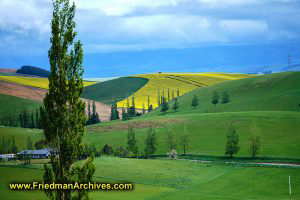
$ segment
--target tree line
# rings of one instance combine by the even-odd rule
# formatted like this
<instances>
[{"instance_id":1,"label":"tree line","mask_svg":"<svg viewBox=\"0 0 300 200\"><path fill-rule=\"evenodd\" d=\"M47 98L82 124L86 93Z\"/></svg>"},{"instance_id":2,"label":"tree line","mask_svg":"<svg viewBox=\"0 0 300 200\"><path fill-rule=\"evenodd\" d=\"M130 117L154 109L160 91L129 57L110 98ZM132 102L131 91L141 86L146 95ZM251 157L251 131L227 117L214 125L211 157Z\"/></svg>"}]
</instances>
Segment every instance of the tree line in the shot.
<instances>
[{"instance_id":1,"label":"tree line","mask_svg":"<svg viewBox=\"0 0 300 200\"><path fill-rule=\"evenodd\" d=\"M36 111L31 111L25 110L16 115L17 114L11 114L0 118L0 124L4 126L18 127L27 128L34 128L41 129L42 127L41 123L40 112L42 112L43 108L44 107L39 107L41 108L34 110Z\"/></svg>"},{"instance_id":2,"label":"tree line","mask_svg":"<svg viewBox=\"0 0 300 200\"><path fill-rule=\"evenodd\" d=\"M215 91L213 94L211 101L211 102L213 105L217 105L218 103L225 104L230 103L231 101L228 92L224 91L222 94L221 100L219 94ZM162 97L160 105L160 110L165 116L165 114L169 109L169 103L165 97ZM199 100L197 95L193 95L192 101L191 103L191 107L195 109L198 108L199 104ZM173 109L176 113L180 106L179 103L177 96L173 101L174 101L172 108L172 111Z\"/></svg>"}]
</instances>

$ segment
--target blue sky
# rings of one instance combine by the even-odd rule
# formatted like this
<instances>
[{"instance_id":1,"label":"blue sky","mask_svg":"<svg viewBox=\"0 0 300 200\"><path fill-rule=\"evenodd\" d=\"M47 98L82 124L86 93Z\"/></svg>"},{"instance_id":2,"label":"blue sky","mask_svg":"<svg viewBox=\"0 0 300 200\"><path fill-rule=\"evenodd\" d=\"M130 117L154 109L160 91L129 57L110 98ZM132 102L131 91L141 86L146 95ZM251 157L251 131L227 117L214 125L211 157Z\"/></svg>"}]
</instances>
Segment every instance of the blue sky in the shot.
<instances>
[{"instance_id":1,"label":"blue sky","mask_svg":"<svg viewBox=\"0 0 300 200\"><path fill-rule=\"evenodd\" d=\"M76 18L78 37L84 44L86 76L100 76L125 75L134 73L153 72L159 70L153 66L141 56L140 52L155 52L153 59L157 59L172 60L172 57L165 58L166 51L197 49L201 49L209 47L232 46L279 45L278 48L285 48L285 44L299 46L300 36L300 2L296 0L75 0L77 7ZM52 7L52 0L0 0L0 67L18 67L24 64L40 66L44 68L49 68L47 57L47 52L49 48L50 26ZM123 58L127 51L136 54L129 59L138 59L139 63L124 59L117 65L117 58L113 62L114 67L110 67L110 57L118 58L118 53ZM193 71L194 68L189 68L190 59L181 58L180 64L172 62L174 66L181 66L181 71ZM170 64L161 64L161 68L167 71L173 70ZM209 55L203 57L202 64L211 63ZM127 66L116 75L113 70L117 67ZM104 74L94 75L103 68L105 62L106 71ZM262 64L267 65L272 63L257 61L256 65ZM287 55L293 48L280 52ZM242 64L236 61L229 64L238 66ZM300 56L300 52L294 55L296 61ZM283 59L274 63L283 64ZM260 53L268 55L268 50ZM133 68L140 69L135 72ZM220 65L225 65L221 61Z\"/></svg>"}]
</instances>

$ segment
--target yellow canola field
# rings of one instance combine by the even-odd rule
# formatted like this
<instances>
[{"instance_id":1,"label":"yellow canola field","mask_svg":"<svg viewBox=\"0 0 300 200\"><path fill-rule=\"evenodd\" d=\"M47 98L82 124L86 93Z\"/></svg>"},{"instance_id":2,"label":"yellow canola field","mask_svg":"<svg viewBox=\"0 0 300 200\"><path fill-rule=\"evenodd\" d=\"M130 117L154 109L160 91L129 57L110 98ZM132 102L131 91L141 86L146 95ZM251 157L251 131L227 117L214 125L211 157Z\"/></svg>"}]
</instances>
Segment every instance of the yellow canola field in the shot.
<instances>
[{"instance_id":1,"label":"yellow canola field","mask_svg":"<svg viewBox=\"0 0 300 200\"><path fill-rule=\"evenodd\" d=\"M37 88L48 89L48 78L41 78L33 77L15 76L0 76L0 80L16 83L22 85L35 87ZM95 82L84 82L84 86L86 86L91 85L97 83Z\"/></svg>"},{"instance_id":2,"label":"yellow canola field","mask_svg":"<svg viewBox=\"0 0 300 200\"><path fill-rule=\"evenodd\" d=\"M170 94L170 99L172 99L172 90L174 93L174 97L177 97L177 90L179 90L179 97L195 89L211 85L225 81L230 80L235 80L250 77L254 75L242 74L235 74L213 73L162 73L160 74L148 74L136 75L136 77L147 78L149 81L141 88L133 94L136 108L142 109L144 103L145 109L148 109L148 95L151 103L154 108L158 107L158 90L160 95L164 94L165 97L168 98L168 89ZM120 108L127 108L127 99L124 100L119 102L116 104ZM129 106L131 106L132 99L132 95L128 98L129 102Z\"/></svg>"}]
</instances>

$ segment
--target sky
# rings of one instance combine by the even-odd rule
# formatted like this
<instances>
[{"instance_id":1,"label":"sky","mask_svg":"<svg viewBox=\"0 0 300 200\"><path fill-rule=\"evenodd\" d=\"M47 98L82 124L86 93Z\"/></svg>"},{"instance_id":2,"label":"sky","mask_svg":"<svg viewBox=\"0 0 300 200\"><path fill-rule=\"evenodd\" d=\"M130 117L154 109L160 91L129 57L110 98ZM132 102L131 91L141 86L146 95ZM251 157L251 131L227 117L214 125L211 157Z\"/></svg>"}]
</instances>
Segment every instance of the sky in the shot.
<instances>
[{"instance_id":1,"label":"sky","mask_svg":"<svg viewBox=\"0 0 300 200\"><path fill-rule=\"evenodd\" d=\"M136 73L141 73L133 70L121 70L118 74L114 74L114 68L110 66L110 59L111 55L124 57L128 52L133 52L135 56L129 58L139 60L138 65L130 65L132 60L122 59L118 66L137 68L143 72L150 72L155 71L148 61L138 55L142 52L154 52L154 59L165 56L166 50L172 52L178 50L203 49L210 47L231 46L231 47L263 45L268 46L277 44L281 48L287 45L300 46L300 0L75 0L76 8L76 30L78 34L76 39L80 39L84 46L86 75L90 77L95 75L105 63L106 73L98 76L108 76ZM23 65L38 65L43 68L49 69L47 54L50 44L50 24L52 16L52 0L0 0L0 67L19 67ZM189 66L189 59L180 63L182 70L192 70ZM158 66L172 72L172 68L162 65ZM211 58L205 57L202 63L208 63ZM228 63L238 66L239 62ZM112 65L116 66L116 58ZM282 54L289 54L288 50ZM297 60L300 55L299 51L299 56L295 54ZM174 66L180 65L173 62ZM164 60L172 59L169 57Z\"/></svg>"}]
</instances>

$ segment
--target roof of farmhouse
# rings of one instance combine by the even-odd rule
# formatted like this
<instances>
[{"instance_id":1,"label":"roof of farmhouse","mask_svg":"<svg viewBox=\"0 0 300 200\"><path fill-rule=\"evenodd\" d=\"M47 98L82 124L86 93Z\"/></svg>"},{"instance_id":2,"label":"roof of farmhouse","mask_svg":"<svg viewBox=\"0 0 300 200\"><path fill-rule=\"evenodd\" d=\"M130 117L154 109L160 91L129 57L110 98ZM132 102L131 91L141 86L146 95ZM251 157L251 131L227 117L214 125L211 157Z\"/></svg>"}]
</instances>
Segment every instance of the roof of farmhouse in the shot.
<instances>
[{"instance_id":1,"label":"roof of farmhouse","mask_svg":"<svg viewBox=\"0 0 300 200\"><path fill-rule=\"evenodd\" d=\"M35 154L33 155L41 154L41 155L45 154L49 154L50 153L50 149L43 149L39 150L23 150L19 153L17 154Z\"/></svg>"}]
</instances>

